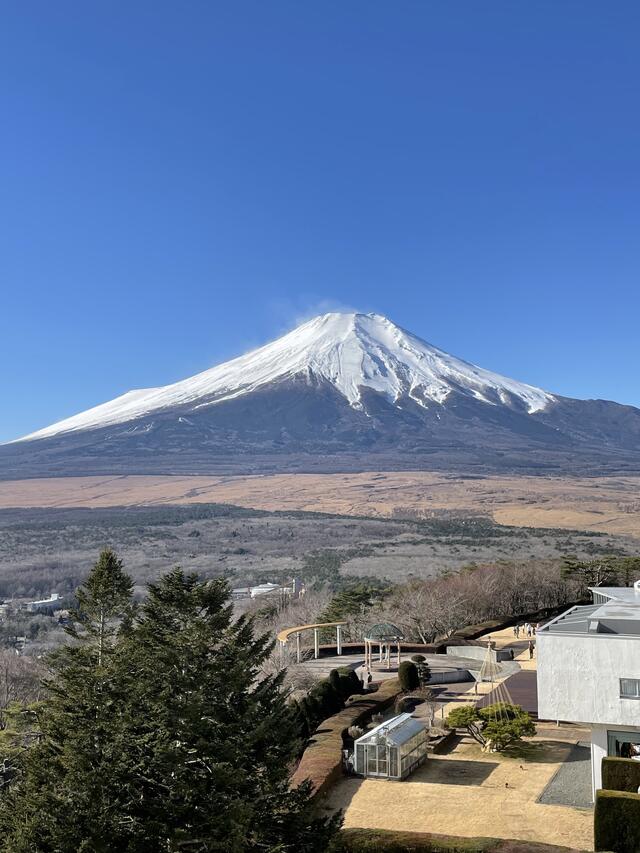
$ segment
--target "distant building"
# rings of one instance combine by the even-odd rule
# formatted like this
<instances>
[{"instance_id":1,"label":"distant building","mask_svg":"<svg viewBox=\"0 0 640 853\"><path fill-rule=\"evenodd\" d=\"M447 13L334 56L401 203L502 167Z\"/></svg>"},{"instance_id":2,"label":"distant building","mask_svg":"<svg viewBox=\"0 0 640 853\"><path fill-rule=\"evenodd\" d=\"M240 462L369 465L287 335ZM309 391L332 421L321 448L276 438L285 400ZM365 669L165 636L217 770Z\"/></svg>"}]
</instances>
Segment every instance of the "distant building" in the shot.
<instances>
[{"instance_id":1,"label":"distant building","mask_svg":"<svg viewBox=\"0 0 640 853\"><path fill-rule=\"evenodd\" d=\"M298 578L294 578L289 585L282 585L275 583L267 582L251 587L234 588L231 592L233 600L238 600L248 598L256 598L268 595L280 595L289 596L293 598L299 598L304 592L304 588L302 583Z\"/></svg>"},{"instance_id":2,"label":"distant building","mask_svg":"<svg viewBox=\"0 0 640 853\"><path fill-rule=\"evenodd\" d=\"M594 792L602 787L601 762L605 755L640 759L640 580L631 588L591 588L594 604L574 607L537 630L538 718L579 723L589 726L591 731L592 785Z\"/></svg>"},{"instance_id":3,"label":"distant building","mask_svg":"<svg viewBox=\"0 0 640 853\"><path fill-rule=\"evenodd\" d=\"M25 609L30 612L37 612L44 609L54 609L56 610L62 608L62 601L63 597L58 593L51 593L50 598L25 603Z\"/></svg>"}]
</instances>

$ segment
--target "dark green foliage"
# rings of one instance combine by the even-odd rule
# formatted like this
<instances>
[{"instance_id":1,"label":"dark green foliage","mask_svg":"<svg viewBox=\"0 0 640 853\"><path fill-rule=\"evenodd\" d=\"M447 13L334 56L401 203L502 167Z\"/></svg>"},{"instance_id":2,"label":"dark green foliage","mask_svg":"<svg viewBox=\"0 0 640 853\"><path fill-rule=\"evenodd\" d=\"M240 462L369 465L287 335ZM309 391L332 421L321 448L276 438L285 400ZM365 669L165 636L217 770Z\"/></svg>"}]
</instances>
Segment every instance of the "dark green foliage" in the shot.
<instances>
[{"instance_id":1,"label":"dark green foliage","mask_svg":"<svg viewBox=\"0 0 640 853\"><path fill-rule=\"evenodd\" d=\"M333 687L344 702L352 695L362 692L362 688L359 677L355 671L349 667L340 667L329 672L329 680Z\"/></svg>"},{"instance_id":2,"label":"dark green foliage","mask_svg":"<svg viewBox=\"0 0 640 853\"><path fill-rule=\"evenodd\" d=\"M77 641L55 654L49 692L38 713L42 739L24 753L18 775L0 799L0 850L9 853L171 853L183 850L240 852L262 850L323 853L337 821L314 816L308 786L290 789L288 772L298 750L296 718L284 700L281 676L261 678L259 668L272 648L268 637L255 637L250 619L233 620L225 581L204 582L177 569L151 587L138 615L133 613L129 581L115 555L104 553L78 595L79 610L72 634Z\"/></svg>"},{"instance_id":3,"label":"dark green foliage","mask_svg":"<svg viewBox=\"0 0 640 853\"><path fill-rule=\"evenodd\" d=\"M606 757L602 759L602 787L607 790L622 791L637 793L640 783L640 762L632 759L628 759L613 757Z\"/></svg>"},{"instance_id":4,"label":"dark green foliage","mask_svg":"<svg viewBox=\"0 0 640 853\"><path fill-rule=\"evenodd\" d=\"M426 685L431 680L431 671L429 665L425 656L421 654L416 654L411 656L411 661L416 665L418 672L419 683L421 687Z\"/></svg>"},{"instance_id":5,"label":"dark green foliage","mask_svg":"<svg viewBox=\"0 0 640 853\"><path fill-rule=\"evenodd\" d=\"M420 685L417 665L410 661L403 661L400 665L398 672L398 676L402 689L407 692L417 689Z\"/></svg>"},{"instance_id":6,"label":"dark green foliage","mask_svg":"<svg viewBox=\"0 0 640 853\"><path fill-rule=\"evenodd\" d=\"M340 696L328 679L324 679L316 684L308 693L312 698L316 699L321 710L323 719L336 713L341 710L344 704Z\"/></svg>"},{"instance_id":7,"label":"dark green foliage","mask_svg":"<svg viewBox=\"0 0 640 853\"><path fill-rule=\"evenodd\" d=\"M321 622L332 622L344 620L350 616L366 612L384 597L386 589L366 583L352 583L336 593L328 606L322 614L319 620Z\"/></svg>"},{"instance_id":8,"label":"dark green foliage","mask_svg":"<svg viewBox=\"0 0 640 853\"><path fill-rule=\"evenodd\" d=\"M341 556L338 552L327 549L328 550L318 551L310 554L305 557L302 573L303 577L308 581L310 585L315 585L320 587L326 584L331 588L337 588L340 577L340 566L342 562Z\"/></svg>"},{"instance_id":9,"label":"dark green foliage","mask_svg":"<svg viewBox=\"0 0 640 853\"><path fill-rule=\"evenodd\" d=\"M529 714L518 705L504 704L500 703L480 708L470 705L461 706L452 710L447 717L447 724L453 728L465 728L474 739L484 746L490 746L492 751L500 751L524 737L534 736L536 732L535 725Z\"/></svg>"},{"instance_id":10,"label":"dark green foliage","mask_svg":"<svg viewBox=\"0 0 640 853\"><path fill-rule=\"evenodd\" d=\"M348 667L340 667L330 671L329 678L318 682L305 696L293 703L294 711L301 737L305 739L312 735L322 721L342 710L345 701L351 696L362 692L360 681L355 671Z\"/></svg>"},{"instance_id":11,"label":"dark green foliage","mask_svg":"<svg viewBox=\"0 0 640 853\"><path fill-rule=\"evenodd\" d=\"M594 817L594 838L596 851L612 851L616 853L638 853L640 849L640 795L621 791L599 790L596 794L596 799Z\"/></svg>"},{"instance_id":12,"label":"dark green foliage","mask_svg":"<svg viewBox=\"0 0 640 853\"><path fill-rule=\"evenodd\" d=\"M634 556L621 556L610 554L606 554L600 558L591 560L580 560L572 556L565 557L562 572L563 578L576 578L586 588L597 586L630 586L637 578L640 568L640 557Z\"/></svg>"}]
</instances>

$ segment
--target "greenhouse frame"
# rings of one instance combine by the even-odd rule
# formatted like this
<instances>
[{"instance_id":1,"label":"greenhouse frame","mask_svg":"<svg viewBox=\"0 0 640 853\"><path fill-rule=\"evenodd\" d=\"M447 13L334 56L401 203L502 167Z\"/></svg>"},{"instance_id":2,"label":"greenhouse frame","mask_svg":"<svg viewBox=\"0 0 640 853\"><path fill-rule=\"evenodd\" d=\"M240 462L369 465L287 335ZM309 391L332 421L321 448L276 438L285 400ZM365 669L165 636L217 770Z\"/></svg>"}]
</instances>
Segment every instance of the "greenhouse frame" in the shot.
<instances>
[{"instance_id":1,"label":"greenhouse frame","mask_svg":"<svg viewBox=\"0 0 640 853\"><path fill-rule=\"evenodd\" d=\"M356 740L354 744L354 768L356 773L365 777L392 779L400 780L405 778L427 758L428 734L424 724L407 713L403 713L380 724Z\"/></svg>"}]
</instances>

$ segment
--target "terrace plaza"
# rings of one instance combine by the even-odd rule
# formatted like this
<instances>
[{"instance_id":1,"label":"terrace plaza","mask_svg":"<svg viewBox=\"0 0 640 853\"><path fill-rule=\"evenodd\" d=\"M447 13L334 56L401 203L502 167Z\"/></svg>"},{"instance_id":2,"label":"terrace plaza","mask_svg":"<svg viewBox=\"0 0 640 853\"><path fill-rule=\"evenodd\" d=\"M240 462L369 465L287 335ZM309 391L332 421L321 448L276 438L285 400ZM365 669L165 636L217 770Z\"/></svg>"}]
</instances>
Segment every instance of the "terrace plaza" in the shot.
<instances>
[{"instance_id":1,"label":"terrace plaza","mask_svg":"<svg viewBox=\"0 0 640 853\"><path fill-rule=\"evenodd\" d=\"M403 782L371 778L344 778L328 793L327 806L332 809L344 809L345 826L438 833L468 837L480 836L543 842L593 850L593 814L590 798L589 752L582 744L589 741L589 731L580 725L537 722L537 735L500 753L484 753L479 744L466 735L458 738L446 754L432 755ZM535 680L536 658L529 660L528 638L516 639L511 628L490 635L497 649L514 649L514 662L505 669L512 674L514 665L521 670L512 677L526 685L523 695L526 701L535 703ZM465 702L481 700L494 688L489 682L448 685L437 697L444 702L443 714ZM428 711L418 706L414 715L419 718ZM377 677L386 676L382 667Z\"/></svg>"}]
</instances>

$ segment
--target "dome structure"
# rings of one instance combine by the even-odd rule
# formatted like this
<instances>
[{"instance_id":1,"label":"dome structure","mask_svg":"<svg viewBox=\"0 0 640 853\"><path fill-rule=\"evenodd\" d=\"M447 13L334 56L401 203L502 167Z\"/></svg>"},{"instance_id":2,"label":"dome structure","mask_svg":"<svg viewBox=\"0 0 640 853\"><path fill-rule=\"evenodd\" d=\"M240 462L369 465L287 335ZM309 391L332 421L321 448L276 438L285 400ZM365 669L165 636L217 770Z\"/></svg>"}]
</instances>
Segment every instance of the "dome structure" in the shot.
<instances>
[{"instance_id":1,"label":"dome structure","mask_svg":"<svg viewBox=\"0 0 640 853\"><path fill-rule=\"evenodd\" d=\"M365 633L365 639L377 642L395 642L404 638L404 636L400 628L389 622L377 623L367 629Z\"/></svg>"}]
</instances>

